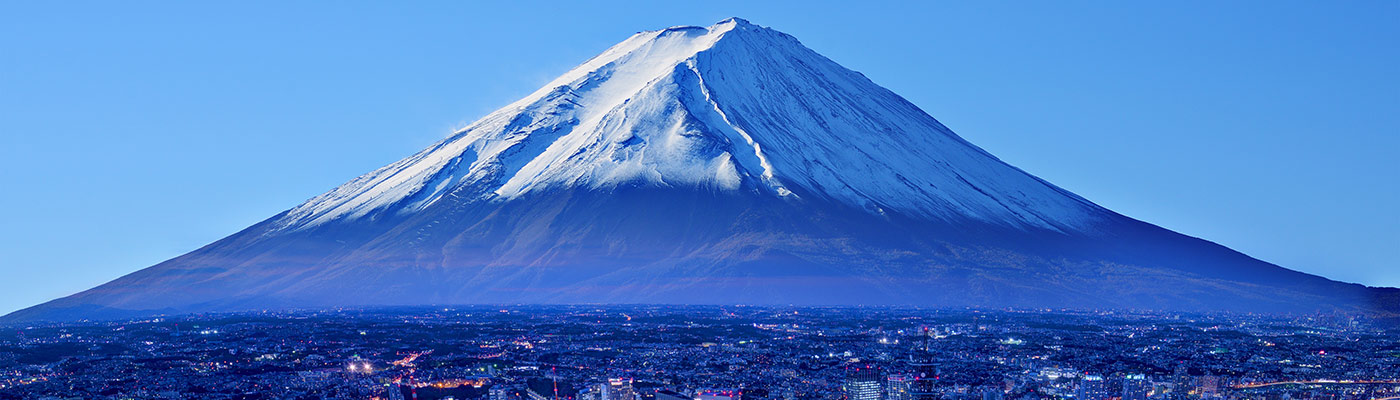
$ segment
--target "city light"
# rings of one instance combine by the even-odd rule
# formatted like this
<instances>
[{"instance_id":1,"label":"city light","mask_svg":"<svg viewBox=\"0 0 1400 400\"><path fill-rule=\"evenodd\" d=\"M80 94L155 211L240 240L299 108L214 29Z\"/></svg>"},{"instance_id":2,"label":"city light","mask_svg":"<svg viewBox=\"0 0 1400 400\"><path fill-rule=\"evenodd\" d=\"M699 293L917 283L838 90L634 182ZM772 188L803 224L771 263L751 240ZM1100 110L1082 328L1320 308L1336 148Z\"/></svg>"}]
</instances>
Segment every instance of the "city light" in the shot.
<instances>
[{"instance_id":1,"label":"city light","mask_svg":"<svg viewBox=\"0 0 1400 400\"><path fill-rule=\"evenodd\" d=\"M1281 398L1381 399L1400 395L1393 364L1400 356L1387 326L1348 318L1312 319L1246 314L1203 314L1184 319L1172 314L1053 311L951 311L808 308L797 314L755 308L726 312L721 320L704 307L609 306L580 309L521 306L521 312L497 313L491 308L399 314L350 311L287 313L275 324L246 322L241 315L179 317L182 326L220 327L218 336L174 335L169 327L127 323L119 331L100 322L0 331L0 381L0 397L39 398L58 396L104 398L100 391L184 393L191 383L211 391L193 397L235 398L250 384L275 399L339 392L343 398L453 398L479 400L815 400L826 398L869 400L1072 398L1078 400L1226 399ZM359 329L345 330L347 324L374 326L376 341L357 341ZM33 349L66 349L71 353L45 361ZM1142 369L1105 370L1104 357ZM598 319L597 314L631 314L633 321Z\"/></svg>"}]
</instances>

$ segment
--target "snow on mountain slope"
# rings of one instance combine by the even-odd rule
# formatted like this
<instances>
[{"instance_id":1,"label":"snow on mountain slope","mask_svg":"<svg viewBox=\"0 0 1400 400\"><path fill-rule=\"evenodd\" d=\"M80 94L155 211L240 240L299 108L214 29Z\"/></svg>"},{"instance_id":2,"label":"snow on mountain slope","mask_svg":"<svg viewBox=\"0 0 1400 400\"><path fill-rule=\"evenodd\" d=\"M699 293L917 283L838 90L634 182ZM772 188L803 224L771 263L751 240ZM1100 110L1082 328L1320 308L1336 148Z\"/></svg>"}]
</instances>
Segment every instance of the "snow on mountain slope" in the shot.
<instances>
[{"instance_id":1,"label":"snow on mountain slope","mask_svg":"<svg viewBox=\"0 0 1400 400\"><path fill-rule=\"evenodd\" d=\"M537 92L491 114L420 153L360 177L289 211L278 223L281 229L300 229L339 219L371 218L381 213L412 214L450 195L466 201L505 201L533 192L567 188L608 189L623 185L686 186L729 191L746 190L773 196L822 196L877 214L892 212L933 220L979 220L1013 227L1090 232L1107 212L1089 202L1008 165L962 139L908 101L807 48L788 35L733 18L709 27L681 27L638 33L560 77Z\"/></svg>"},{"instance_id":2,"label":"snow on mountain slope","mask_svg":"<svg viewBox=\"0 0 1400 400\"><path fill-rule=\"evenodd\" d=\"M531 94L414 155L360 177L292 209L194 251L79 293L0 317L0 323L191 312L382 305L560 303L813 304L1266 311L1355 310L1393 314L1400 309L1400 291L1373 289L1288 270L1211 243L1118 215L1008 165L960 138L908 101L808 49L790 36L734 19L708 27L679 27L637 34Z\"/></svg>"}]
</instances>

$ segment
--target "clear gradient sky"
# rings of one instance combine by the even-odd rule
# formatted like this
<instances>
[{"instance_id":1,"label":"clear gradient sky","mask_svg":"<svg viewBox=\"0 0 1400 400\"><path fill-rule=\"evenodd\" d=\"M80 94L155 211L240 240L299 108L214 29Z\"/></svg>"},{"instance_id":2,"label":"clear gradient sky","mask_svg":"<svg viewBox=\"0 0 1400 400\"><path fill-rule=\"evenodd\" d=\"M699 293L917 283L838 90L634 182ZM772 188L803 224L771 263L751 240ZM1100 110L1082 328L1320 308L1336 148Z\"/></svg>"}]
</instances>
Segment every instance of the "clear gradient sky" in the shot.
<instances>
[{"instance_id":1,"label":"clear gradient sky","mask_svg":"<svg viewBox=\"0 0 1400 400\"><path fill-rule=\"evenodd\" d=\"M847 2L640 2L603 6L588 2L143 2L36 2L0 1L0 182L0 314L80 291L202 246L429 145L456 128L530 93L555 76L637 31L680 25L707 25L733 15L792 34L817 51L908 98L969 140L1010 163L1118 212L1219 243L1288 268L1369 285L1400 286L1400 46L1400 1L1120 2L912 2L842 7Z\"/></svg>"}]
</instances>

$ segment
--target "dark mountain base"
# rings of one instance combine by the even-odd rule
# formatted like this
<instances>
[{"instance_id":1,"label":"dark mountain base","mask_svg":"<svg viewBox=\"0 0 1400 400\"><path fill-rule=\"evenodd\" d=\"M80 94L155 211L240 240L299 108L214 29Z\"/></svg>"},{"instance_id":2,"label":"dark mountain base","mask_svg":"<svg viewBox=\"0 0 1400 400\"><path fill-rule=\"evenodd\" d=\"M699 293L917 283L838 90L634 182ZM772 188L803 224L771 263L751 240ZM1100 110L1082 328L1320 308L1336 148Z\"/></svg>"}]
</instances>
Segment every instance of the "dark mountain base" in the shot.
<instances>
[{"instance_id":1,"label":"dark mountain base","mask_svg":"<svg viewBox=\"0 0 1400 400\"><path fill-rule=\"evenodd\" d=\"M105 317L122 318L141 314L374 305L580 303L879 305L911 305L945 307L1105 308L1195 311L1300 312L1331 311L1393 315L1400 292L1337 282L1271 265L1209 242L1185 236L1117 215L1108 215L1093 235L1000 228L974 221L928 222L846 208L810 195L795 199L680 189L627 188L608 192L566 191L500 203L450 203L407 217L381 216L356 222L327 224L311 230L270 234L267 221L204 248L81 293L4 316L6 322Z\"/></svg>"}]
</instances>

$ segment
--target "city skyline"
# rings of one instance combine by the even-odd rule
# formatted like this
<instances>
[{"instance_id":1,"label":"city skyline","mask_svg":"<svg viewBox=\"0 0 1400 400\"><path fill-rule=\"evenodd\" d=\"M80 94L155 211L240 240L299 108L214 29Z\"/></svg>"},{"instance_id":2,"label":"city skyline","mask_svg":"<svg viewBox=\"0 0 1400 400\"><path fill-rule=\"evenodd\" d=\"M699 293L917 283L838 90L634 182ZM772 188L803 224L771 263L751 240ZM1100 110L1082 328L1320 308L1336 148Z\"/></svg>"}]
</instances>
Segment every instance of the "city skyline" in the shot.
<instances>
[{"instance_id":1,"label":"city skyline","mask_svg":"<svg viewBox=\"0 0 1400 400\"><path fill-rule=\"evenodd\" d=\"M834 2L570 3L362 2L0 3L0 157L10 214L0 231L0 399L715 400L1400 400L1400 395L1400 104L1400 2L1092 3Z\"/></svg>"},{"instance_id":2,"label":"city skyline","mask_svg":"<svg viewBox=\"0 0 1400 400\"><path fill-rule=\"evenodd\" d=\"M55 392L101 399L150 393L193 394L200 398L342 398L438 400L451 395L460 400L990 400L1018 399L1131 400L1226 400L1308 398L1368 400L1400 395L1400 351L1392 343L1397 327L1352 317L1295 317L1218 313L1081 312L844 307L648 306L489 306L352 309L292 312L257 312L36 326L0 334L0 359L16 361L0 369L0 399L33 398Z\"/></svg>"}]
</instances>

